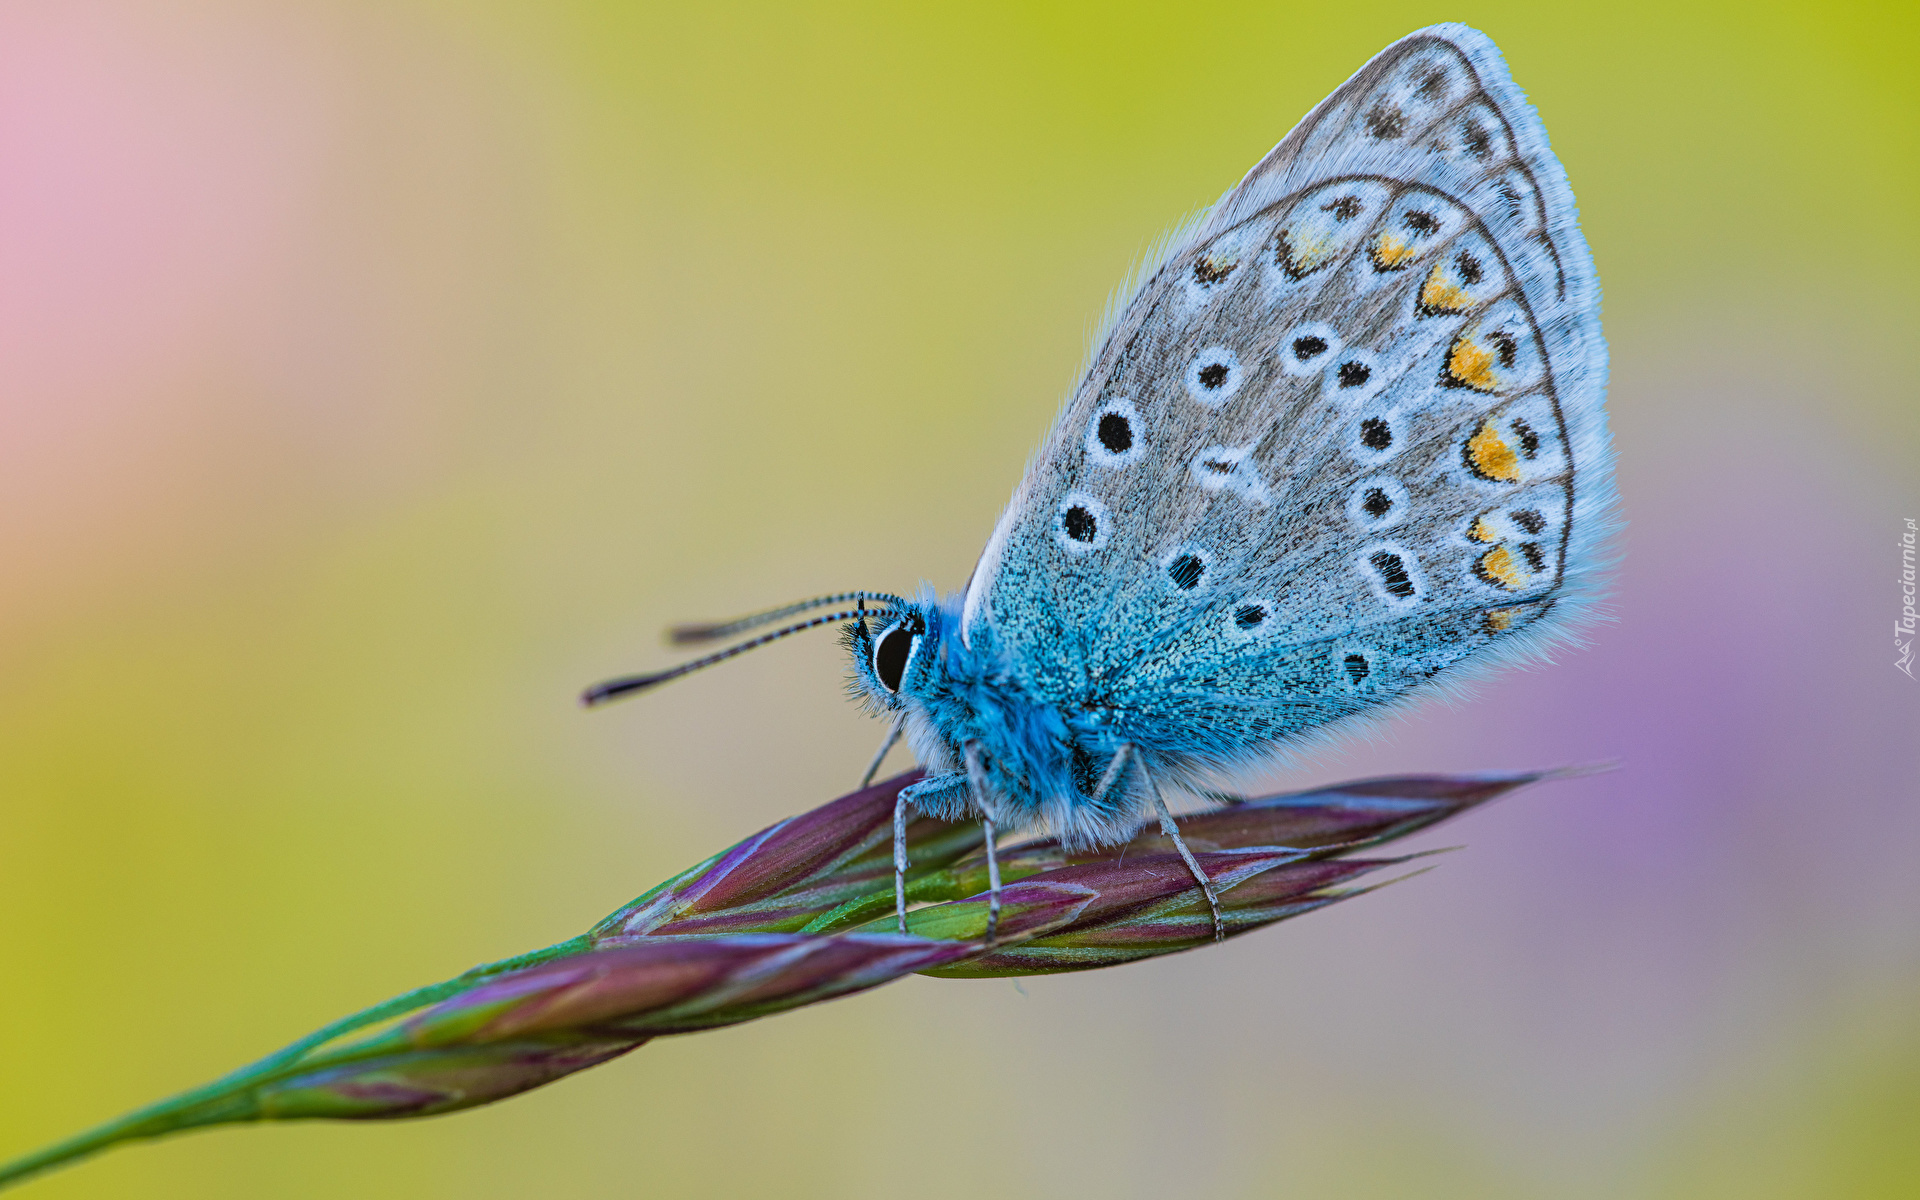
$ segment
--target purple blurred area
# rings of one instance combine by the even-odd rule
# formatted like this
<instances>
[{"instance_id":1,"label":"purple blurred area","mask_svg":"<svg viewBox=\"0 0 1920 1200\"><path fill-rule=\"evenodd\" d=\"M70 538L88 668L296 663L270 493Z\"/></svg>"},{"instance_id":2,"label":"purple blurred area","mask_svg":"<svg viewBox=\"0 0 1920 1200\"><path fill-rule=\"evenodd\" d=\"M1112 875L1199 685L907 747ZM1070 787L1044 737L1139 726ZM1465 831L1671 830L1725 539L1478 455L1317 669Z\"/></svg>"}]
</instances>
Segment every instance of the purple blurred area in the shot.
<instances>
[{"instance_id":1,"label":"purple blurred area","mask_svg":"<svg viewBox=\"0 0 1920 1200\"><path fill-rule=\"evenodd\" d=\"M1509 674L1315 761L1313 780L1413 769L1461 770L1615 762L1612 772L1542 784L1422 839L1468 847L1430 876L1291 928L1285 949L1233 946L1234 962L1153 967L1166 1006L1197 990L1233 1009L1182 1027L1220 1061L1248 1067L1237 1088L1252 1094L1270 1060L1235 1056L1240 1032L1285 995L1286 1018L1267 1035L1359 1088L1382 1088L1442 1108L1479 1139L1528 1143L1545 1168L1618 1189L1621 1147L1656 1143L1717 1088L1752 1086L1756 1050L1844 1020L1865 995L1910 991L1920 971L1920 793L1914 751L1919 694L1894 668L1888 632L1898 604L1898 494L1816 422L1789 384L1746 368L1741 348L1707 348L1664 373L1650 370L1629 328L1616 336L1614 394L1627 527L1608 620L1550 667ZM1341 980L1337 988L1302 989L1304 978Z\"/></svg>"}]
</instances>

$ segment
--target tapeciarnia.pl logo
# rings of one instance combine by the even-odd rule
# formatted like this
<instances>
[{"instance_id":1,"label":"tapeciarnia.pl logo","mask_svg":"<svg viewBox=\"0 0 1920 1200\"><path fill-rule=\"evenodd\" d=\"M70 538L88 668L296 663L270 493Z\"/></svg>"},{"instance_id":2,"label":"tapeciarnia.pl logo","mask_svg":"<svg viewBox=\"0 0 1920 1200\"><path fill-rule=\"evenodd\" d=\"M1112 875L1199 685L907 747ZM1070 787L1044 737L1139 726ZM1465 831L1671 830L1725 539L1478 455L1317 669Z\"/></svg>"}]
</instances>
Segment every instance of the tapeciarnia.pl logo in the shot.
<instances>
[{"instance_id":1,"label":"tapeciarnia.pl logo","mask_svg":"<svg viewBox=\"0 0 1920 1200\"><path fill-rule=\"evenodd\" d=\"M1902 558L1901 585L1903 604L1900 617L1895 623L1896 668L1914 679L1914 645L1916 625L1916 520L1907 517L1901 541Z\"/></svg>"}]
</instances>

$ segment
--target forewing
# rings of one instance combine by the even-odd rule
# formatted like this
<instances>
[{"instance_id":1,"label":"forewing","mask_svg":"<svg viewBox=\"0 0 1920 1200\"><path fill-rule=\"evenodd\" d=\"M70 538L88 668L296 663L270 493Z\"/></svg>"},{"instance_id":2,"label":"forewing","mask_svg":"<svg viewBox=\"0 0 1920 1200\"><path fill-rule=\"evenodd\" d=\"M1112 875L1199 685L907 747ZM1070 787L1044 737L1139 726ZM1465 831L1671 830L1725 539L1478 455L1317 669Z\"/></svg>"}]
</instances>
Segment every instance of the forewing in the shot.
<instances>
[{"instance_id":1,"label":"forewing","mask_svg":"<svg viewBox=\"0 0 1920 1200\"><path fill-rule=\"evenodd\" d=\"M1006 511L968 588L964 621L968 643L990 640L1038 694L1170 744L1197 727L1211 731L1213 759L1392 698L1484 649L1527 646L1560 625L1589 586L1612 502L1597 285L1564 176L1539 122L1484 35L1448 24L1397 41L1327 99L1202 220L1124 308Z\"/></svg>"}]
</instances>

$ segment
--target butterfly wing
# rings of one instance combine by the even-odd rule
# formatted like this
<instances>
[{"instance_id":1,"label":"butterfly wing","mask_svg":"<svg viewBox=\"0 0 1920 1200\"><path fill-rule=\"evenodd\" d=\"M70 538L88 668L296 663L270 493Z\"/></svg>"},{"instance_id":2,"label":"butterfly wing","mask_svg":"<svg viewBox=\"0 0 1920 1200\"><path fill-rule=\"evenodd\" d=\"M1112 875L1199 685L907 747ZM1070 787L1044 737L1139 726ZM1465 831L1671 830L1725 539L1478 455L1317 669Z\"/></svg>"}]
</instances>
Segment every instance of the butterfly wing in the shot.
<instances>
[{"instance_id":1,"label":"butterfly wing","mask_svg":"<svg viewBox=\"0 0 1920 1200\"><path fill-rule=\"evenodd\" d=\"M1148 747L1174 768L1231 766L1277 741L1407 694L1439 674L1543 646L1591 594L1613 503L1603 403L1606 368L1595 277L1562 167L1490 39L1462 25L1439 25L1392 44L1319 106L1177 243L1120 312L993 534L966 592L962 629L970 647L988 642L1030 692Z\"/></svg>"}]
</instances>

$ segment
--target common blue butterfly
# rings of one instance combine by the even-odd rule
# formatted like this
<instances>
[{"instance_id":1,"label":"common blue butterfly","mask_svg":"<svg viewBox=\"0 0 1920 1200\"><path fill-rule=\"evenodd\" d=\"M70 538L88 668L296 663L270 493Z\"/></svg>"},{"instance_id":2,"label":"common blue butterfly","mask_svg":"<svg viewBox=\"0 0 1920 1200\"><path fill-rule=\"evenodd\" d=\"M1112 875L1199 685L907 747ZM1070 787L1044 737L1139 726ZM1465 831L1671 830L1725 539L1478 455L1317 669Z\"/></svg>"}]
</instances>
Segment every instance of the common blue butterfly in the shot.
<instances>
[{"instance_id":1,"label":"common blue butterfly","mask_svg":"<svg viewBox=\"0 0 1920 1200\"><path fill-rule=\"evenodd\" d=\"M1322 103L1215 206L1175 235L1098 336L1092 361L989 539L964 591L951 596L845 592L724 624L680 629L678 641L707 641L835 607L672 671L611 681L587 693L589 703L656 684L803 628L844 622L857 693L893 724L867 779L903 732L927 774L901 794L897 831L909 805L935 817L984 820L990 860L996 832L1042 826L1070 845L1111 844L1157 814L1218 914L1216 896L1161 798L1167 785L1207 796L1206 782L1481 667L1539 653L1571 628L1595 592L1614 502L1603 402L1606 374L1598 285L1565 176L1542 127L1488 37L1459 24L1422 29L1385 49Z\"/></svg>"}]
</instances>

